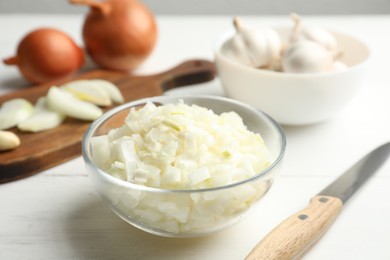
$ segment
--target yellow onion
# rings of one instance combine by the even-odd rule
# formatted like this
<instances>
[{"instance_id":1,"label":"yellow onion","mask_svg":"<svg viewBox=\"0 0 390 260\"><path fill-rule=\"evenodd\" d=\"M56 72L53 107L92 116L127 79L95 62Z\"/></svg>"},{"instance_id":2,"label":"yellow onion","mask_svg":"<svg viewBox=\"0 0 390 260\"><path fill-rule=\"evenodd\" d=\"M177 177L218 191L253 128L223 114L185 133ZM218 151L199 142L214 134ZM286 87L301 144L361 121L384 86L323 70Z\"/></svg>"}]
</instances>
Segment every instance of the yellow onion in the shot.
<instances>
[{"instance_id":1,"label":"yellow onion","mask_svg":"<svg viewBox=\"0 0 390 260\"><path fill-rule=\"evenodd\" d=\"M102 2L98 2L93 0L69 0L71 3L76 4L86 5L90 7L90 11L85 19L83 27L83 38L86 49L94 62L102 68L127 71L135 68L141 64L151 53L156 43L157 37L157 26L154 15L147 7L137 0L107 0Z\"/></svg>"},{"instance_id":2,"label":"yellow onion","mask_svg":"<svg viewBox=\"0 0 390 260\"><path fill-rule=\"evenodd\" d=\"M4 59L3 62L8 65L17 65L24 78L32 83L43 83L72 76L84 63L85 60L83 51L68 35L61 31L50 28L40 28L28 33L21 41L18 45L16 56Z\"/></svg>"}]
</instances>

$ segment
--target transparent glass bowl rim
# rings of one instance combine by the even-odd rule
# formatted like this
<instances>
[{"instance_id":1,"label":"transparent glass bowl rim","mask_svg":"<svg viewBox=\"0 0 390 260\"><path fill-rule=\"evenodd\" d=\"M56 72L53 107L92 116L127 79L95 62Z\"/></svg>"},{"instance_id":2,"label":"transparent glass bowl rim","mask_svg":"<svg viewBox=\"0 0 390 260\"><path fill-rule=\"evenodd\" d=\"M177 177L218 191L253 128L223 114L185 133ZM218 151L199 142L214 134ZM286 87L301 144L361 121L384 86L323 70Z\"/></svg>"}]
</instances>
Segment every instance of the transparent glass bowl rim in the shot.
<instances>
[{"instance_id":1,"label":"transparent glass bowl rim","mask_svg":"<svg viewBox=\"0 0 390 260\"><path fill-rule=\"evenodd\" d=\"M82 155L85 163L94 170L93 174L97 174L109 182L116 185L132 189L157 193L198 193L214 191L227 189L242 185L264 177L276 167L282 161L286 147L286 137L280 125L271 117L262 111L242 102L225 97L208 95L182 95L178 96L157 96L140 99L126 103L111 109L90 124L85 133L82 140ZM142 105L149 101L158 103L165 101L172 102L173 100L178 101L183 99L185 104L185 98L198 99L205 99L210 101L217 100L222 102L235 104L262 116L276 129L280 139L281 144L280 151L275 160L264 170L249 178L226 185L218 186L209 188L195 189L168 189L145 186L140 185L125 181L110 175L101 169L97 167L90 157L88 152L89 148L90 140L93 136L93 134L101 125L103 123L119 112L137 106Z\"/></svg>"}]
</instances>

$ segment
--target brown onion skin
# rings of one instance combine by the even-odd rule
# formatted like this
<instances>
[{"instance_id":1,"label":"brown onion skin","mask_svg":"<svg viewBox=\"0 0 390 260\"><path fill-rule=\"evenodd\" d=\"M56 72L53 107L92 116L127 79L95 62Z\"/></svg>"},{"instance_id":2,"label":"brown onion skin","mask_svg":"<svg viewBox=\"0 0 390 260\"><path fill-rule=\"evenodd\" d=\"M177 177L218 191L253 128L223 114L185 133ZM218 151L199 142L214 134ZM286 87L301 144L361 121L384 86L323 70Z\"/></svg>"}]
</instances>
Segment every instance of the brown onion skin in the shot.
<instances>
[{"instance_id":1,"label":"brown onion skin","mask_svg":"<svg viewBox=\"0 0 390 260\"><path fill-rule=\"evenodd\" d=\"M18 46L16 57L4 59L4 63L8 65L17 65L24 78L32 83L40 84L56 80L69 78L76 73L76 71L82 67L85 61L85 56L84 52L68 35L61 31L50 28L40 28L28 33L21 41Z\"/></svg>"},{"instance_id":2,"label":"brown onion skin","mask_svg":"<svg viewBox=\"0 0 390 260\"><path fill-rule=\"evenodd\" d=\"M102 10L101 8L92 7L84 22L83 29L83 38L87 51L90 55L93 61L102 68L115 70L128 71L133 69L140 65L151 53L157 41L157 26L154 15L149 9L137 0L108 0L103 2L106 8Z\"/></svg>"}]
</instances>

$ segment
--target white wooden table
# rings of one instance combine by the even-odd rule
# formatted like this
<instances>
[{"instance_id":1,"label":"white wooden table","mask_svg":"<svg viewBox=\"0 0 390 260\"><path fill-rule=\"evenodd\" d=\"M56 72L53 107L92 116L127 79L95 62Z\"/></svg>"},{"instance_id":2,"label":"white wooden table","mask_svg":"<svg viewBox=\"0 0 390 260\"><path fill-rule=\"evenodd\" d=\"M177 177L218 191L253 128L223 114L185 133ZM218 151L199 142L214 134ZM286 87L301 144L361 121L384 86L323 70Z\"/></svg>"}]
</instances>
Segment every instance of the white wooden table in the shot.
<instances>
[{"instance_id":1,"label":"white wooden table","mask_svg":"<svg viewBox=\"0 0 390 260\"><path fill-rule=\"evenodd\" d=\"M81 157L23 180L0 185L0 259L225 259L243 259L253 246L277 224L291 214L308 204L309 199L371 149L390 139L390 72L389 68L390 48L390 16L355 16L329 17L304 17L305 21L352 34L364 39L372 50L370 70L366 83L357 97L339 116L321 124L303 127L284 127L287 137L288 144L282 171L270 191L253 213L236 226L212 236L192 239L176 239L153 236L130 226L115 215L103 204L88 179ZM331 229L307 255L304 259L390 259L390 163L388 162L348 203ZM213 44L219 34L231 28L231 16L172 16L158 17L159 39L156 49L147 61L136 72L140 74L147 74L165 70L186 59L193 58L213 59ZM0 58L14 54L17 43L25 33L38 27L51 26L65 31L81 44L82 15L0 15ZM0 64L0 94L21 88L26 84L16 69ZM194 93L223 95L221 83L217 79L206 84L184 88L167 94ZM262 22L273 25L290 23L286 13L286 17L244 17L251 22Z\"/></svg>"}]
</instances>

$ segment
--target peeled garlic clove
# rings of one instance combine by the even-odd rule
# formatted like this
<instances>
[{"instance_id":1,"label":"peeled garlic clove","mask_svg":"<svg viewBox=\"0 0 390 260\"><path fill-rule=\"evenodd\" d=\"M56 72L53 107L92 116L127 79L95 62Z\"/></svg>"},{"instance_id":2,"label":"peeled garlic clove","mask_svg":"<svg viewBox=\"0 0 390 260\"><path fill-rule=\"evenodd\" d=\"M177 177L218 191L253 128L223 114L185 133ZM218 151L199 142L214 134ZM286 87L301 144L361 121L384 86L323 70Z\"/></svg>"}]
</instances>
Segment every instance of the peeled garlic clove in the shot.
<instances>
[{"instance_id":1,"label":"peeled garlic clove","mask_svg":"<svg viewBox=\"0 0 390 260\"><path fill-rule=\"evenodd\" d=\"M106 80L98 79L94 79L89 81L97 85L105 91L114 103L119 103L117 104L124 103L124 98L121 92L117 86L110 82Z\"/></svg>"},{"instance_id":2,"label":"peeled garlic clove","mask_svg":"<svg viewBox=\"0 0 390 260\"><path fill-rule=\"evenodd\" d=\"M242 60L254 67L260 68L261 67L271 67L274 62L280 55L281 50L282 46L281 40L278 34L272 29L266 26L253 28L247 27L244 25L239 17L234 17L234 25L236 29L236 35L232 39L232 44L231 46L238 59Z\"/></svg>"},{"instance_id":3,"label":"peeled garlic clove","mask_svg":"<svg viewBox=\"0 0 390 260\"><path fill-rule=\"evenodd\" d=\"M19 130L29 132L37 132L46 130L54 128L61 124L66 117L62 114L57 112L49 109L47 106L46 97L40 97L35 105L34 110L31 116L19 123L17 126Z\"/></svg>"},{"instance_id":4,"label":"peeled garlic clove","mask_svg":"<svg viewBox=\"0 0 390 260\"><path fill-rule=\"evenodd\" d=\"M20 141L19 137L17 135L10 131L1 131L0 129L0 151L5 151L14 149L19 146L21 142Z\"/></svg>"},{"instance_id":5,"label":"peeled garlic clove","mask_svg":"<svg viewBox=\"0 0 390 260\"><path fill-rule=\"evenodd\" d=\"M62 89L72 94L79 99L90 102L99 106L109 106L113 104L107 92L96 84L87 80L76 80L61 86L61 90Z\"/></svg>"},{"instance_id":6,"label":"peeled garlic clove","mask_svg":"<svg viewBox=\"0 0 390 260\"><path fill-rule=\"evenodd\" d=\"M74 118L91 121L97 118L103 114L102 110L94 104L84 101L78 99L71 94L65 91L61 90L57 87L54 86L49 89L47 97L47 103L49 108L60 113L68 116Z\"/></svg>"},{"instance_id":7,"label":"peeled garlic clove","mask_svg":"<svg viewBox=\"0 0 390 260\"><path fill-rule=\"evenodd\" d=\"M0 130L11 128L15 126L20 122L24 120L30 116L33 111L33 105L28 101L24 99L19 98L15 99L14 99L4 102L1 108L0 109Z\"/></svg>"},{"instance_id":8,"label":"peeled garlic clove","mask_svg":"<svg viewBox=\"0 0 390 260\"><path fill-rule=\"evenodd\" d=\"M313 73L324 72L328 71L334 61L335 56L329 51L321 45L314 42L306 40L302 40L295 43L289 46L285 51L282 58L282 68L284 72L303 73Z\"/></svg>"},{"instance_id":9,"label":"peeled garlic clove","mask_svg":"<svg viewBox=\"0 0 390 260\"><path fill-rule=\"evenodd\" d=\"M294 13L290 15L293 20L295 24L290 40L292 42L296 42L300 40L308 40L313 41L321 45L330 51L337 52L339 48L338 43L336 39L333 34L326 30L320 27L314 26L302 26L301 19L299 15Z\"/></svg>"}]
</instances>

